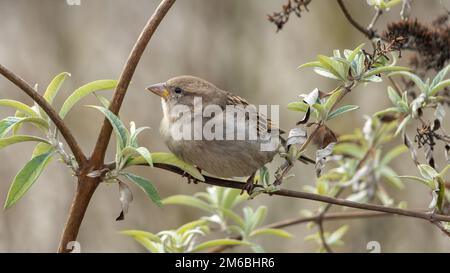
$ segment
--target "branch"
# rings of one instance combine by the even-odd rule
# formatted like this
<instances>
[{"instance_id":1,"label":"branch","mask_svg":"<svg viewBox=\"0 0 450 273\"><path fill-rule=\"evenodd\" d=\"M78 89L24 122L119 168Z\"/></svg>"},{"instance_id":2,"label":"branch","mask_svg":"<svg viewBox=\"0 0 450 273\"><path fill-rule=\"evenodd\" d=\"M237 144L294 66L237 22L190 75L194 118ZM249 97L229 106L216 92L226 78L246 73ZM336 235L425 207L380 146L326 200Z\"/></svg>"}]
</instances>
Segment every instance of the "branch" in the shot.
<instances>
[{"instance_id":1,"label":"branch","mask_svg":"<svg viewBox=\"0 0 450 273\"><path fill-rule=\"evenodd\" d=\"M431 222L436 221L450 222L450 215L435 214L426 211L410 210L392 207L387 207L380 205L355 202L339 198L336 198L328 196L305 192L283 189L276 190L278 191L268 193L264 192L265 194L270 195L281 196L316 201L341 206L354 208L364 210L381 212L414 218L423 219ZM245 184L244 182L230 180L207 176L204 176L205 180L203 183L216 186L239 189L242 189ZM185 173L183 170L171 165L160 163L155 163L154 167L166 170L181 175ZM115 167L115 163L109 163L103 167L113 170ZM259 185L255 185L255 187L262 187Z\"/></svg>"},{"instance_id":2,"label":"branch","mask_svg":"<svg viewBox=\"0 0 450 273\"><path fill-rule=\"evenodd\" d=\"M108 146L112 130L110 123L105 119L96 144L87 168L83 169L83 173L78 178L78 183L77 190L74 197L59 245L58 252L68 252L67 245L70 241L75 241L90 200L101 180L98 178L91 178L87 176L88 173L103 165L106 150ZM157 8L144 27L132 50L124 67L110 105L110 109L113 113L118 114L126 92L137 65L142 55L145 48L156 29L175 1L176 0L163 0Z\"/></svg>"},{"instance_id":3,"label":"branch","mask_svg":"<svg viewBox=\"0 0 450 273\"><path fill-rule=\"evenodd\" d=\"M339 220L347 220L367 218L371 218L383 216L394 216L390 214L380 212L366 211L363 212L356 211L352 212L330 213L323 216L322 219L324 221ZM302 216L276 222L261 227L261 229L268 228L283 228L295 225L312 222L318 222L320 215L308 217L302 217ZM232 245L225 245L219 246L214 248L209 251L209 253L219 253L229 248L235 247ZM242 240L242 236L236 236L231 239Z\"/></svg>"},{"instance_id":4,"label":"branch","mask_svg":"<svg viewBox=\"0 0 450 273\"><path fill-rule=\"evenodd\" d=\"M0 64L0 73L6 78L18 87L23 91L34 101L42 108L52 121L61 133L67 143L77 162L80 168L84 166L87 161L85 156L73 135L69 129L59 115L47 101L37 92L24 80L20 77L9 70L4 66Z\"/></svg>"},{"instance_id":5,"label":"branch","mask_svg":"<svg viewBox=\"0 0 450 273\"><path fill-rule=\"evenodd\" d=\"M123 69L116 89L113 96L109 109L112 112L117 115L119 111L125 96L127 90L133 75L141 57L147 45L160 23L171 7L174 4L175 0L163 0L157 8L145 26L134 46ZM108 120L105 118L92 155L91 159L95 167L100 167L103 163L105 155L110 139L112 131L112 128Z\"/></svg>"},{"instance_id":6,"label":"branch","mask_svg":"<svg viewBox=\"0 0 450 273\"><path fill-rule=\"evenodd\" d=\"M342 0L337 0L337 2L339 6L344 14L346 18L350 23L353 27L354 27L360 32L366 36L367 38L371 39L375 37L380 37L371 29L369 30L364 27L354 20Z\"/></svg>"}]
</instances>

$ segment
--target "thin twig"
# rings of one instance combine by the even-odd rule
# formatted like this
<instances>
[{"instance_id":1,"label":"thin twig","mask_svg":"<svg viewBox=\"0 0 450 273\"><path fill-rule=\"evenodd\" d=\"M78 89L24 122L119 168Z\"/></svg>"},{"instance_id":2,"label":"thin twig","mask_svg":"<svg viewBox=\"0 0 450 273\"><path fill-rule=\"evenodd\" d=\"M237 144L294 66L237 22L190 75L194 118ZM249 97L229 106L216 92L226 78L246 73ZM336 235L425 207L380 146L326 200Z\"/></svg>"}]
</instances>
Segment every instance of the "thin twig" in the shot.
<instances>
[{"instance_id":1,"label":"thin twig","mask_svg":"<svg viewBox=\"0 0 450 273\"><path fill-rule=\"evenodd\" d=\"M342 0L337 0L337 2L342 11L349 22L360 32L370 39L377 37L378 39L379 35L374 32L373 30L369 30L364 27L354 20Z\"/></svg>"},{"instance_id":2,"label":"thin twig","mask_svg":"<svg viewBox=\"0 0 450 273\"><path fill-rule=\"evenodd\" d=\"M23 91L34 101L41 107L59 130L66 141L78 164L81 169L87 161L87 160L79 145L70 130L66 125L59 115L49 103L45 99L42 95L41 95L31 86L24 80L20 77L8 69L4 66L0 64L0 73L6 78L18 87Z\"/></svg>"},{"instance_id":3,"label":"thin twig","mask_svg":"<svg viewBox=\"0 0 450 273\"><path fill-rule=\"evenodd\" d=\"M450 215L435 214L427 211L411 210L372 204L362 203L351 201L344 199L311 193L291 190L281 188L275 192L265 193L265 194L273 196L281 196L316 201L341 206L365 210L382 212L414 218L423 219L429 221L437 221L450 222ZM216 186L239 189L242 189L245 184L245 182L230 180L207 176L204 176L205 180L203 183ZM181 175L185 173L183 170L171 165L160 163L155 163L154 167L166 170ZM108 163L104 168L115 169L115 163ZM255 185L255 187L262 187L259 185Z\"/></svg>"},{"instance_id":4,"label":"thin twig","mask_svg":"<svg viewBox=\"0 0 450 273\"><path fill-rule=\"evenodd\" d=\"M382 10L377 8L376 11L376 12L369 25L367 28L368 31L373 31L371 32L375 31L373 29L376 23L382 14L383 12Z\"/></svg>"},{"instance_id":5,"label":"thin twig","mask_svg":"<svg viewBox=\"0 0 450 273\"><path fill-rule=\"evenodd\" d=\"M323 216L323 221L342 220L347 220L367 218L373 218L383 216L392 216L394 215L381 212L365 211L362 212L358 211L351 212L347 212L331 213ZM283 228L305 223L316 222L319 216L320 215L308 217L302 217L302 216L284 220L272 223L261 227L261 229L268 228ZM219 253L227 249L234 247L233 245L224 245L213 248L208 251L210 253ZM242 236L236 236L231 239L242 240Z\"/></svg>"},{"instance_id":6,"label":"thin twig","mask_svg":"<svg viewBox=\"0 0 450 273\"><path fill-rule=\"evenodd\" d=\"M332 253L333 253L333 251L327 242L325 236L324 225L323 221L326 213L331 209L332 205L331 203L328 203L322 211L317 215L317 219L316 222L319 228L319 232L321 241L323 246L327 252ZM344 188L340 188L336 194L333 196L336 198L338 198L341 194L343 192Z\"/></svg>"}]
</instances>

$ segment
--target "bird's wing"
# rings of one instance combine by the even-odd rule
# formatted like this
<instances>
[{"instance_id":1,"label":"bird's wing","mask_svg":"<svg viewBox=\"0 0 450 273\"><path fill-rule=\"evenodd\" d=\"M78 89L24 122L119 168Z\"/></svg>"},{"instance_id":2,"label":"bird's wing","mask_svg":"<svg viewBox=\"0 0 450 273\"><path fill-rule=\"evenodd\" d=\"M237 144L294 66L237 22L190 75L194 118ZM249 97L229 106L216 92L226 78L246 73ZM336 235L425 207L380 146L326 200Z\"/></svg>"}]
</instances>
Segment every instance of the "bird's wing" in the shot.
<instances>
[{"instance_id":1,"label":"bird's wing","mask_svg":"<svg viewBox=\"0 0 450 273\"><path fill-rule=\"evenodd\" d=\"M258 113L257 117L258 121L257 132L263 131L269 133L273 130L271 129L277 129L276 125L272 122L272 120L266 117L262 114ZM249 102L243 98L239 96L235 95L231 93L227 93L227 105L241 105L245 106L249 105ZM285 133L284 131L278 128L279 132L279 134L281 134Z\"/></svg>"}]
</instances>

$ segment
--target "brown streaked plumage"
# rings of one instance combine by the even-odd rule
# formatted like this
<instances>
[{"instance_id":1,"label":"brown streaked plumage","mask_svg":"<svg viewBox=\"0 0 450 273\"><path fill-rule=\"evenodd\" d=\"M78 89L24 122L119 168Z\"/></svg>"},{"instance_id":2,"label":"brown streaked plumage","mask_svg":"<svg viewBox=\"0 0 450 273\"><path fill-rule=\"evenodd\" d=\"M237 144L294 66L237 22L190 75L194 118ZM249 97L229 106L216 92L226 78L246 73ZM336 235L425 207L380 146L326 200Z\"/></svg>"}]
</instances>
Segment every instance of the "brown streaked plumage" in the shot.
<instances>
[{"instance_id":1,"label":"brown streaked plumage","mask_svg":"<svg viewBox=\"0 0 450 273\"><path fill-rule=\"evenodd\" d=\"M180 76L168 80L167 82L150 86L148 90L160 96L164 115L161 124L161 133L170 151L183 160L213 175L225 178L250 176L246 189L251 190L255 172L262 166L271 161L278 152L278 147L272 151L261 151L261 144L266 142L261 137L262 133L271 132L275 128L271 121L258 113L256 115L256 128L258 135L257 140L226 140L226 134L223 135L223 140L212 139L192 140L176 140L171 130L176 122L192 122L192 119L182 119L179 114L174 114L172 110L177 106L183 105L192 110L195 102L194 97L201 98L203 107L215 104L224 110L229 106L236 106L237 112L250 104L246 100L229 92L222 90L205 80L191 76ZM209 118L202 117L204 126L209 120L218 121L228 120L227 114L220 114ZM223 123L225 132L229 125L239 129L239 121L234 124ZM244 121L250 125L251 115ZM245 128L250 126L240 127Z\"/></svg>"}]
</instances>

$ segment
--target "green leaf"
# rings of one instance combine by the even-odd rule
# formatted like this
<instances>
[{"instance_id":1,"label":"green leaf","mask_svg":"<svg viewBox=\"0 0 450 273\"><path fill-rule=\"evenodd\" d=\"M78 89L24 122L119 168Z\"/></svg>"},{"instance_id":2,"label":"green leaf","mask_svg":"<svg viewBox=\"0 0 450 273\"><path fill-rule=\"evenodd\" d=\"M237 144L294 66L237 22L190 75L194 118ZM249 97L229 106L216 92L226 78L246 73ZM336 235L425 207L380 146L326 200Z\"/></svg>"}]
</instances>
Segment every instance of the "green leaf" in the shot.
<instances>
[{"instance_id":1,"label":"green leaf","mask_svg":"<svg viewBox=\"0 0 450 273\"><path fill-rule=\"evenodd\" d=\"M433 88L441 82L448 73L450 70L450 65L448 65L444 68L437 74L436 75L431 84L431 88Z\"/></svg>"},{"instance_id":2,"label":"green leaf","mask_svg":"<svg viewBox=\"0 0 450 273\"><path fill-rule=\"evenodd\" d=\"M175 195L166 198L162 200L162 204L167 205L182 205L189 206L201 209L208 212L214 212L214 211L209 204L197 198L191 196L185 195Z\"/></svg>"},{"instance_id":3,"label":"green leaf","mask_svg":"<svg viewBox=\"0 0 450 273\"><path fill-rule=\"evenodd\" d=\"M446 175L446 174L450 169L450 164L447 164L439 174L439 176L443 178L444 179Z\"/></svg>"},{"instance_id":4,"label":"green leaf","mask_svg":"<svg viewBox=\"0 0 450 273\"><path fill-rule=\"evenodd\" d=\"M335 110L329 114L327 120L331 120L345 113L359 109L359 106L355 105L345 105Z\"/></svg>"},{"instance_id":5,"label":"green leaf","mask_svg":"<svg viewBox=\"0 0 450 273\"><path fill-rule=\"evenodd\" d=\"M393 159L397 157L401 154L408 151L408 148L404 145L403 144L394 148L387 153L386 154L383 158L380 163L382 165L386 165L390 163Z\"/></svg>"},{"instance_id":6,"label":"green leaf","mask_svg":"<svg viewBox=\"0 0 450 273\"><path fill-rule=\"evenodd\" d=\"M336 103L338 99L341 95L343 91L342 89L337 89L339 90L334 91L330 97L327 100L324 105L325 110L328 112L329 112L332 110Z\"/></svg>"},{"instance_id":7,"label":"green leaf","mask_svg":"<svg viewBox=\"0 0 450 273\"><path fill-rule=\"evenodd\" d=\"M190 230L195 229L195 228L207 225L207 220L201 219L199 220L193 221L185 224L178 228L176 231L178 234L183 234L189 231Z\"/></svg>"},{"instance_id":8,"label":"green leaf","mask_svg":"<svg viewBox=\"0 0 450 273\"><path fill-rule=\"evenodd\" d=\"M299 69L307 67L315 67L313 68L317 67L324 68L324 66L318 61L312 61L314 62L309 62L301 65L297 68Z\"/></svg>"},{"instance_id":9,"label":"green leaf","mask_svg":"<svg viewBox=\"0 0 450 273\"><path fill-rule=\"evenodd\" d=\"M110 101L106 98L105 97L94 92L95 97L98 99L104 108L109 108L110 104Z\"/></svg>"},{"instance_id":10,"label":"green leaf","mask_svg":"<svg viewBox=\"0 0 450 273\"><path fill-rule=\"evenodd\" d=\"M332 233L326 240L328 244L332 245L341 239L345 234L348 230L348 225L344 225Z\"/></svg>"},{"instance_id":11,"label":"green leaf","mask_svg":"<svg viewBox=\"0 0 450 273\"><path fill-rule=\"evenodd\" d=\"M387 90L388 90L388 96L391 101L394 105L398 105L398 102L401 101L401 97L398 94L393 88L389 86Z\"/></svg>"},{"instance_id":12,"label":"green leaf","mask_svg":"<svg viewBox=\"0 0 450 273\"><path fill-rule=\"evenodd\" d=\"M223 214L226 217L230 219L236 223L239 227L243 228L245 227L245 223L243 219L237 214L231 210L229 209L223 208L219 208L219 209Z\"/></svg>"},{"instance_id":13,"label":"green leaf","mask_svg":"<svg viewBox=\"0 0 450 273\"><path fill-rule=\"evenodd\" d=\"M10 145L22 142L28 142L33 141L45 143L49 144L50 143L46 140L45 139L33 136L25 135L17 135L6 138L0 139L0 149Z\"/></svg>"},{"instance_id":14,"label":"green leaf","mask_svg":"<svg viewBox=\"0 0 450 273\"><path fill-rule=\"evenodd\" d=\"M33 158L40 155L47 153L55 149L52 145L45 143L40 143L35 146L35 147L32 154L32 158Z\"/></svg>"},{"instance_id":15,"label":"green leaf","mask_svg":"<svg viewBox=\"0 0 450 273\"><path fill-rule=\"evenodd\" d=\"M136 230L125 230L118 232L121 234L130 236L134 237L138 236L147 238L158 243L160 243L161 242L159 237L156 235L152 233L146 231Z\"/></svg>"},{"instance_id":16,"label":"green leaf","mask_svg":"<svg viewBox=\"0 0 450 273\"><path fill-rule=\"evenodd\" d=\"M235 189L227 188L226 190L225 188L224 197L221 206L226 209L231 209L236 205L244 200L245 200L248 198L240 194L241 190L237 189Z\"/></svg>"},{"instance_id":17,"label":"green leaf","mask_svg":"<svg viewBox=\"0 0 450 273\"><path fill-rule=\"evenodd\" d=\"M128 131L120 119L113 113L109 110L103 107L95 106L89 105L91 106L88 106L96 109L103 113L105 116L109 121L113 128L116 135L117 141L119 144L120 149L124 149L129 141L129 135Z\"/></svg>"},{"instance_id":18,"label":"green leaf","mask_svg":"<svg viewBox=\"0 0 450 273\"><path fill-rule=\"evenodd\" d=\"M367 72L363 75L363 78L369 78L376 75L387 72L406 71L410 71L411 69L406 67L396 66L381 66L383 67L378 67L371 70Z\"/></svg>"},{"instance_id":19,"label":"green leaf","mask_svg":"<svg viewBox=\"0 0 450 273\"><path fill-rule=\"evenodd\" d=\"M52 152L48 152L50 153L43 154L33 158L20 170L14 179L8 192L7 199L3 208L7 209L16 203L28 190L34 183L40 175L53 154Z\"/></svg>"},{"instance_id":20,"label":"green leaf","mask_svg":"<svg viewBox=\"0 0 450 273\"><path fill-rule=\"evenodd\" d=\"M291 234L281 229L269 228L265 228L263 229L259 229L255 230L250 233L250 236L267 235L272 235L284 238L291 238L294 236Z\"/></svg>"},{"instance_id":21,"label":"green leaf","mask_svg":"<svg viewBox=\"0 0 450 273\"><path fill-rule=\"evenodd\" d=\"M392 107L385 109L377 112L373 114L374 117L378 117L383 116L387 114L396 113L402 113L402 110L398 107Z\"/></svg>"},{"instance_id":22,"label":"green leaf","mask_svg":"<svg viewBox=\"0 0 450 273\"><path fill-rule=\"evenodd\" d=\"M389 74L389 76L399 75L407 77L413 81L420 90L422 93L427 94L428 92L428 86L416 75L410 72L406 71L397 71Z\"/></svg>"},{"instance_id":23,"label":"green leaf","mask_svg":"<svg viewBox=\"0 0 450 273\"><path fill-rule=\"evenodd\" d=\"M411 116L409 115L405 117L397 128L394 134L394 136L397 136L401 131L402 133L402 129L403 131L407 125L411 120Z\"/></svg>"},{"instance_id":24,"label":"green leaf","mask_svg":"<svg viewBox=\"0 0 450 273\"><path fill-rule=\"evenodd\" d=\"M418 167L420 172L422 176L423 177L428 180L431 180L440 175L439 174L433 167L432 167L428 165L424 164L420 164Z\"/></svg>"},{"instance_id":25,"label":"green leaf","mask_svg":"<svg viewBox=\"0 0 450 273\"><path fill-rule=\"evenodd\" d=\"M59 114L63 119L67 114L77 102L86 96L96 91L103 90L110 90L116 88L117 84L117 80L100 80L91 82L78 88L67 98L62 107Z\"/></svg>"},{"instance_id":26,"label":"green leaf","mask_svg":"<svg viewBox=\"0 0 450 273\"><path fill-rule=\"evenodd\" d=\"M336 80L343 80L336 76L331 72L328 70L324 68L317 67L313 69L315 73L316 73L324 77L330 78Z\"/></svg>"},{"instance_id":27,"label":"green leaf","mask_svg":"<svg viewBox=\"0 0 450 273\"><path fill-rule=\"evenodd\" d=\"M433 185L432 180L428 180L418 177L406 175L402 175L404 176L398 176L399 178L412 180L422 183L427 186L429 187L433 187Z\"/></svg>"},{"instance_id":28,"label":"green leaf","mask_svg":"<svg viewBox=\"0 0 450 273\"><path fill-rule=\"evenodd\" d=\"M429 94L430 96L434 96L435 95L440 91L449 86L450 86L450 79L443 81L439 83L434 87L431 90Z\"/></svg>"},{"instance_id":29,"label":"green leaf","mask_svg":"<svg viewBox=\"0 0 450 273\"><path fill-rule=\"evenodd\" d=\"M155 246L155 243L161 243L160 238L155 235L149 232L142 231L136 230L126 230L119 232L122 234L130 236L143 246L149 251L153 253L159 253L159 249Z\"/></svg>"},{"instance_id":30,"label":"green leaf","mask_svg":"<svg viewBox=\"0 0 450 273\"><path fill-rule=\"evenodd\" d=\"M150 153L147 148L143 147L140 147L136 149L136 152L145 159L149 166L153 167L153 163L151 154Z\"/></svg>"},{"instance_id":31,"label":"green leaf","mask_svg":"<svg viewBox=\"0 0 450 273\"><path fill-rule=\"evenodd\" d=\"M346 72L344 66L340 63L334 60L333 59L323 55L319 55L318 58L319 62L323 65L322 66L336 77L341 80L345 80L346 78Z\"/></svg>"},{"instance_id":32,"label":"green leaf","mask_svg":"<svg viewBox=\"0 0 450 273\"><path fill-rule=\"evenodd\" d=\"M292 111L303 112L307 112L309 105L303 102L292 102L287 105L287 109Z\"/></svg>"},{"instance_id":33,"label":"green leaf","mask_svg":"<svg viewBox=\"0 0 450 273\"><path fill-rule=\"evenodd\" d=\"M143 177L141 177L131 173L124 173L126 172L120 174L126 177L126 178L140 187L154 203L158 206L162 206L161 198L160 198L159 194L156 189L150 181Z\"/></svg>"},{"instance_id":34,"label":"green leaf","mask_svg":"<svg viewBox=\"0 0 450 273\"><path fill-rule=\"evenodd\" d=\"M144 147L135 148L133 147L127 146L129 147L125 147L121 152L121 155L126 159L133 156L140 156L145 159L146 163L150 166L153 167L153 164L151 155L149 151Z\"/></svg>"},{"instance_id":35,"label":"green leaf","mask_svg":"<svg viewBox=\"0 0 450 273\"><path fill-rule=\"evenodd\" d=\"M4 99L0 99L0 106L4 106L13 108L31 117L39 117L38 113L35 112L32 108L25 104L21 102L13 100Z\"/></svg>"},{"instance_id":36,"label":"green leaf","mask_svg":"<svg viewBox=\"0 0 450 273\"><path fill-rule=\"evenodd\" d=\"M152 153L152 158L153 164L160 163L166 164L177 167L181 169L193 177L199 180L200 181L205 181L205 179L202 174L198 171L198 169L191 165L179 159L174 155L170 153ZM146 160L142 157L137 157L128 162L126 166L138 165L147 164Z\"/></svg>"},{"instance_id":37,"label":"green leaf","mask_svg":"<svg viewBox=\"0 0 450 273\"><path fill-rule=\"evenodd\" d=\"M55 97L60 89L66 78L71 76L71 74L67 72L62 72L53 79L48 86L43 96L47 101L50 104L52 104Z\"/></svg>"},{"instance_id":38,"label":"green leaf","mask_svg":"<svg viewBox=\"0 0 450 273\"><path fill-rule=\"evenodd\" d=\"M358 159L362 159L364 156L364 152L361 147L355 144L351 143L337 143L333 148L333 153L335 154L339 154L352 156Z\"/></svg>"},{"instance_id":39,"label":"green leaf","mask_svg":"<svg viewBox=\"0 0 450 273\"><path fill-rule=\"evenodd\" d=\"M259 206L253 215L252 219L251 220L251 230L255 229L256 227L262 224L266 217L267 213L267 207L263 206Z\"/></svg>"},{"instance_id":40,"label":"green leaf","mask_svg":"<svg viewBox=\"0 0 450 273\"><path fill-rule=\"evenodd\" d=\"M198 245L193 249L189 252L196 252L213 247L227 245L235 245L250 246L253 244L252 243L244 241L232 239L218 239L216 240L212 240L202 243Z\"/></svg>"},{"instance_id":41,"label":"green leaf","mask_svg":"<svg viewBox=\"0 0 450 273\"><path fill-rule=\"evenodd\" d=\"M383 177L395 187L399 189L403 189L404 187L403 183L401 181L396 173L390 167L384 166L380 169L381 176L382 174L383 176Z\"/></svg>"},{"instance_id":42,"label":"green leaf","mask_svg":"<svg viewBox=\"0 0 450 273\"><path fill-rule=\"evenodd\" d=\"M42 118L38 117L28 117L22 118L12 117L8 117L0 121L0 137L2 137L6 135L10 130L16 126L20 126L20 124L27 123L31 123L37 127L45 131L47 131L49 127L49 125L47 121Z\"/></svg>"},{"instance_id":43,"label":"green leaf","mask_svg":"<svg viewBox=\"0 0 450 273\"><path fill-rule=\"evenodd\" d=\"M362 48L365 44L364 43L360 44L357 48L355 48L352 52L347 58L348 61L351 62L354 60L358 53L360 53Z\"/></svg>"}]
</instances>

